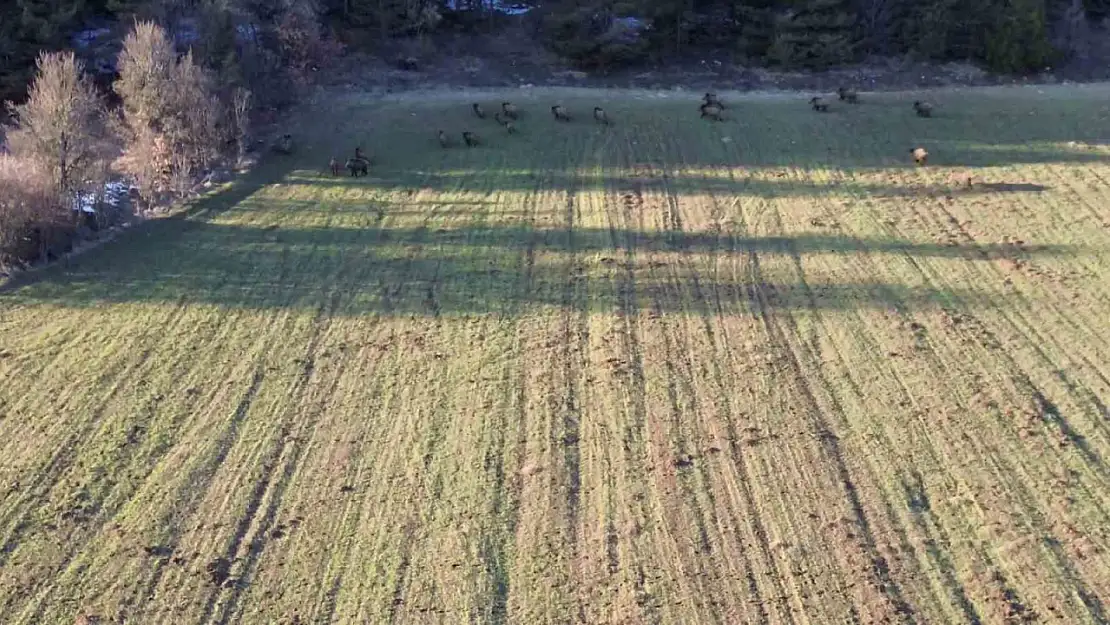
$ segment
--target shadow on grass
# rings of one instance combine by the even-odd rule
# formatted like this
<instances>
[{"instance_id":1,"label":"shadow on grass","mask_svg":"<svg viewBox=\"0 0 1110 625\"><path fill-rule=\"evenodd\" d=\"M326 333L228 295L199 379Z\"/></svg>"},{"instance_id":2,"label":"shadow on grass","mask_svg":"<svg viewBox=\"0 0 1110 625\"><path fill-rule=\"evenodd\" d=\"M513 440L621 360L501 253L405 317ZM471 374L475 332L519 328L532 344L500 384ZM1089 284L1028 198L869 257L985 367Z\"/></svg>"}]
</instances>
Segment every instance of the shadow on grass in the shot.
<instances>
[{"instance_id":1,"label":"shadow on grass","mask_svg":"<svg viewBox=\"0 0 1110 625\"><path fill-rule=\"evenodd\" d=\"M621 229L534 229L521 226L448 229L331 228L293 229L161 220L134 234L127 244L95 251L75 266L51 268L35 282L3 295L9 303L88 307L108 303L164 303L186 301L231 308L317 310L322 302L338 297L337 315L445 315L508 313L530 307L575 307L598 311L615 311L631 296L643 308L675 312L720 305L745 310L757 295L780 307L840 310L888 306L930 307L955 303L984 307L998 305L991 296L972 291L952 292L896 284L858 283L819 285L811 276L809 286L792 276L782 280L761 274L756 256L871 252L977 260L1006 251L994 246L962 246L812 234L770 237L737 237L704 233L649 232ZM1026 249L1027 254L1068 254L1076 251L1063 245ZM728 263L730 279L711 279L715 263Z\"/></svg>"},{"instance_id":2,"label":"shadow on grass","mask_svg":"<svg viewBox=\"0 0 1110 625\"><path fill-rule=\"evenodd\" d=\"M628 199L640 195L643 213L669 209L658 196L713 194L728 202L736 196L781 197L830 195L853 196L935 197L947 194L1041 192L1048 187L1030 182L980 183L969 189L924 182L921 186L877 183L853 178L850 168L824 185L785 174L771 179L734 175L672 175L651 164L637 166L620 150L609 150L599 161L614 160L621 170L643 170L643 175L573 174L580 166L558 150L521 153L508 172L468 152L445 157L440 150L399 150L394 163L373 169L370 176L356 179L293 172L310 154L284 158L268 155L259 168L174 216L148 222L123 234L119 242L14 282L1 292L5 301L82 307L105 302L163 302L185 300L229 307L315 309L324 295L339 293L344 314L462 314L491 312L526 306L573 306L568 292L588 291L583 306L613 308L622 296L659 300L662 309L686 309L680 296L700 259L682 261L675 252L694 252L728 260L741 275L750 255L870 252L979 260L1008 252L996 245L966 246L816 234L754 238L720 233L581 228L571 230L511 225L458 229L428 228L305 229L213 224L210 219L229 209L291 214L311 210L370 210L380 217L427 214L434 205L459 215L494 203L474 200L388 202L376 200L330 202L322 209L317 201L275 200L254 193L268 183L407 192L410 198L420 191L608 190ZM699 281L700 288L718 298L742 299L756 285L783 306L841 308L889 305L891 299L924 306L947 300L952 295L899 285L841 284L807 290L789 282L770 284L756 272L738 281ZM703 162L700 153L678 155L684 148L669 143L646 159L692 166ZM891 165L875 154L836 154L837 165ZM793 147L780 154L751 156L752 162L797 166ZM964 154L981 154L993 164L1005 162L1009 149L974 150L962 145ZM1027 254L1073 254L1079 251L1063 245L1024 249ZM801 160L819 156L832 160L827 146L800 146ZM636 256L648 252L665 255L661 265L643 264ZM529 220L528 213L494 211L498 219ZM991 306L990 300L967 291L958 298ZM1102 154L1068 153L1062 156L1102 161ZM542 258L542 264L525 268L531 258Z\"/></svg>"},{"instance_id":3,"label":"shadow on grass","mask_svg":"<svg viewBox=\"0 0 1110 625\"><path fill-rule=\"evenodd\" d=\"M448 174L422 171L402 171L382 168L363 178L347 179L311 176L303 172L294 172L285 179L286 183L328 188L369 189L391 191L413 188L433 192L457 191L474 181L493 181L498 191L533 191L539 189L563 191L608 190L615 192L651 191L671 195L740 195L765 198L786 197L809 197L832 194L874 197L937 197L947 195L974 194L1032 193L1050 190L1048 186L1027 182L977 182L969 189L956 177L951 184L923 183L919 185L900 185L855 181L850 178L834 179L824 183L782 177L777 179L746 177L742 174L733 177L684 174L673 176L656 172L639 176L601 176L549 171L532 173L494 172L487 170L460 170ZM438 205L456 204L445 201Z\"/></svg>"}]
</instances>

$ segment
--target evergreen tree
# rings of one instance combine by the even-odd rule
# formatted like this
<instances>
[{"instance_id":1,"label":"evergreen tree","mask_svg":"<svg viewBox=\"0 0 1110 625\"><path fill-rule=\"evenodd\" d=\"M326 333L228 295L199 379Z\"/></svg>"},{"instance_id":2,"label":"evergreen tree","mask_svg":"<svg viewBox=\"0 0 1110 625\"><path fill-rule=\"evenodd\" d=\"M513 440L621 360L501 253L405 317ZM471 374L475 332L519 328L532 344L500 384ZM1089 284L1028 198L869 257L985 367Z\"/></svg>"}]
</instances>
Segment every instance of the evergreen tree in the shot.
<instances>
[{"instance_id":1,"label":"evergreen tree","mask_svg":"<svg viewBox=\"0 0 1110 625\"><path fill-rule=\"evenodd\" d=\"M852 61L855 55L856 19L855 12L847 0L807 0L798 7L788 11L777 20L773 42L768 51L768 60L787 66L819 69Z\"/></svg>"},{"instance_id":2,"label":"evergreen tree","mask_svg":"<svg viewBox=\"0 0 1110 625\"><path fill-rule=\"evenodd\" d=\"M64 48L71 33L86 10L85 2L81 0L11 0L0 3L0 100L16 98L24 93L35 71L35 62L40 51Z\"/></svg>"}]
</instances>

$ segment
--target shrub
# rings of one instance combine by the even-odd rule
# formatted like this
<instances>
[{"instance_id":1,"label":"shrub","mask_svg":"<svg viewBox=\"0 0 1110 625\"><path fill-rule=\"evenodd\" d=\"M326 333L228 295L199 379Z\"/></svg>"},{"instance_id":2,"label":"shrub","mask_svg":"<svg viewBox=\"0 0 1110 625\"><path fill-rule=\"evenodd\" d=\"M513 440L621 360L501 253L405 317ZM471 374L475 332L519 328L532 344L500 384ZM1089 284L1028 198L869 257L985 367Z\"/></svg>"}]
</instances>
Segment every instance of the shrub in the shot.
<instances>
[{"instance_id":1,"label":"shrub","mask_svg":"<svg viewBox=\"0 0 1110 625\"><path fill-rule=\"evenodd\" d=\"M54 189L50 173L31 160L0 153L0 269L5 269L62 252L71 239L74 228L72 218L61 202Z\"/></svg>"}]
</instances>

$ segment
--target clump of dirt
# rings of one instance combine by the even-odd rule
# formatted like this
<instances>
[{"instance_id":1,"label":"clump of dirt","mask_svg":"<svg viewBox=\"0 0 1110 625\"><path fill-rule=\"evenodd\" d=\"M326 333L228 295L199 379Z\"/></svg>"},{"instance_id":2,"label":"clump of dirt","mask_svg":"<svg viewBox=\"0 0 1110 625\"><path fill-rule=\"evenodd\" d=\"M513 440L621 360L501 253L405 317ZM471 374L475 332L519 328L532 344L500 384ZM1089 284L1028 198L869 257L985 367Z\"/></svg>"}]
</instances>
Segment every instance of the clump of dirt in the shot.
<instances>
[{"instance_id":1,"label":"clump of dirt","mask_svg":"<svg viewBox=\"0 0 1110 625\"><path fill-rule=\"evenodd\" d=\"M765 432L758 427L748 426L741 429L741 439L740 443L744 446L749 447L755 447L767 442L771 442L778 439L780 435L769 432Z\"/></svg>"},{"instance_id":2,"label":"clump of dirt","mask_svg":"<svg viewBox=\"0 0 1110 625\"><path fill-rule=\"evenodd\" d=\"M147 555L156 558L167 558L173 555L173 549L169 547L161 545L151 545L143 548Z\"/></svg>"},{"instance_id":3,"label":"clump of dirt","mask_svg":"<svg viewBox=\"0 0 1110 625\"><path fill-rule=\"evenodd\" d=\"M208 563L206 567L206 571L209 576L210 580L215 586L220 586L230 578L231 562L222 557L218 557Z\"/></svg>"},{"instance_id":4,"label":"clump of dirt","mask_svg":"<svg viewBox=\"0 0 1110 625\"><path fill-rule=\"evenodd\" d=\"M1053 532L1061 538L1061 543L1070 555L1077 560L1085 560L1101 553L1102 549L1093 539L1076 528L1072 523L1062 520L1058 520L1053 523Z\"/></svg>"},{"instance_id":5,"label":"clump of dirt","mask_svg":"<svg viewBox=\"0 0 1110 625\"><path fill-rule=\"evenodd\" d=\"M694 457L689 454L679 454L673 461L673 465L677 468L688 468L693 466L694 462Z\"/></svg>"},{"instance_id":6,"label":"clump of dirt","mask_svg":"<svg viewBox=\"0 0 1110 625\"><path fill-rule=\"evenodd\" d=\"M828 219L820 218L811 218L809 221L810 225L817 227L826 227L832 229L840 229L840 224L837 220L829 218Z\"/></svg>"},{"instance_id":7,"label":"clump of dirt","mask_svg":"<svg viewBox=\"0 0 1110 625\"><path fill-rule=\"evenodd\" d=\"M988 622L996 622L1008 625L1018 625L1039 622L1039 616L1036 611L1028 607L1017 593L1008 583L1004 575L999 570L993 570L988 573L978 575L977 583L985 587L988 600Z\"/></svg>"}]
</instances>

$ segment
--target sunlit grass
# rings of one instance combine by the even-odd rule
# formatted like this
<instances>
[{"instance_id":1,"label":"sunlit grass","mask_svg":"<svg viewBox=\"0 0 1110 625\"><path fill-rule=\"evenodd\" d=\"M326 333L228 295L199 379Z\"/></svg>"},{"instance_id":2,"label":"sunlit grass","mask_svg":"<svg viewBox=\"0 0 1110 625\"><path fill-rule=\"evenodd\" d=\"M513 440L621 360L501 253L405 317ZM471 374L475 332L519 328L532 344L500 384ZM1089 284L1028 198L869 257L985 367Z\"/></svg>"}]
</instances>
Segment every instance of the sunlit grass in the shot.
<instances>
[{"instance_id":1,"label":"sunlit grass","mask_svg":"<svg viewBox=\"0 0 1110 625\"><path fill-rule=\"evenodd\" d=\"M1110 426L1110 327L1107 323L1110 217L1107 86L872 94L820 116L805 107L809 95L724 94L731 120L716 124L697 119L697 94L555 90L322 99L289 123L300 148L288 159L268 154L255 171L172 218L154 220L0 295L0 622L71 623L79 612L143 623L324 622L562 623L923 622L1001 622L1019 606L1072 623L1098 623L1110 582ZM471 115L470 101L493 106L506 98L523 108L517 137ZM349 155L358 144L376 159L368 177L330 177L327 159ZM486 145L442 150L434 135L476 128ZM936 119L914 118L908 103L924 96L937 105ZM599 128L588 116L594 102L603 104L616 125ZM915 168L907 151L916 144L930 149L930 165ZM577 118L557 125L547 109L558 100ZM214 580L210 568L223 558L228 579Z\"/></svg>"}]
</instances>

